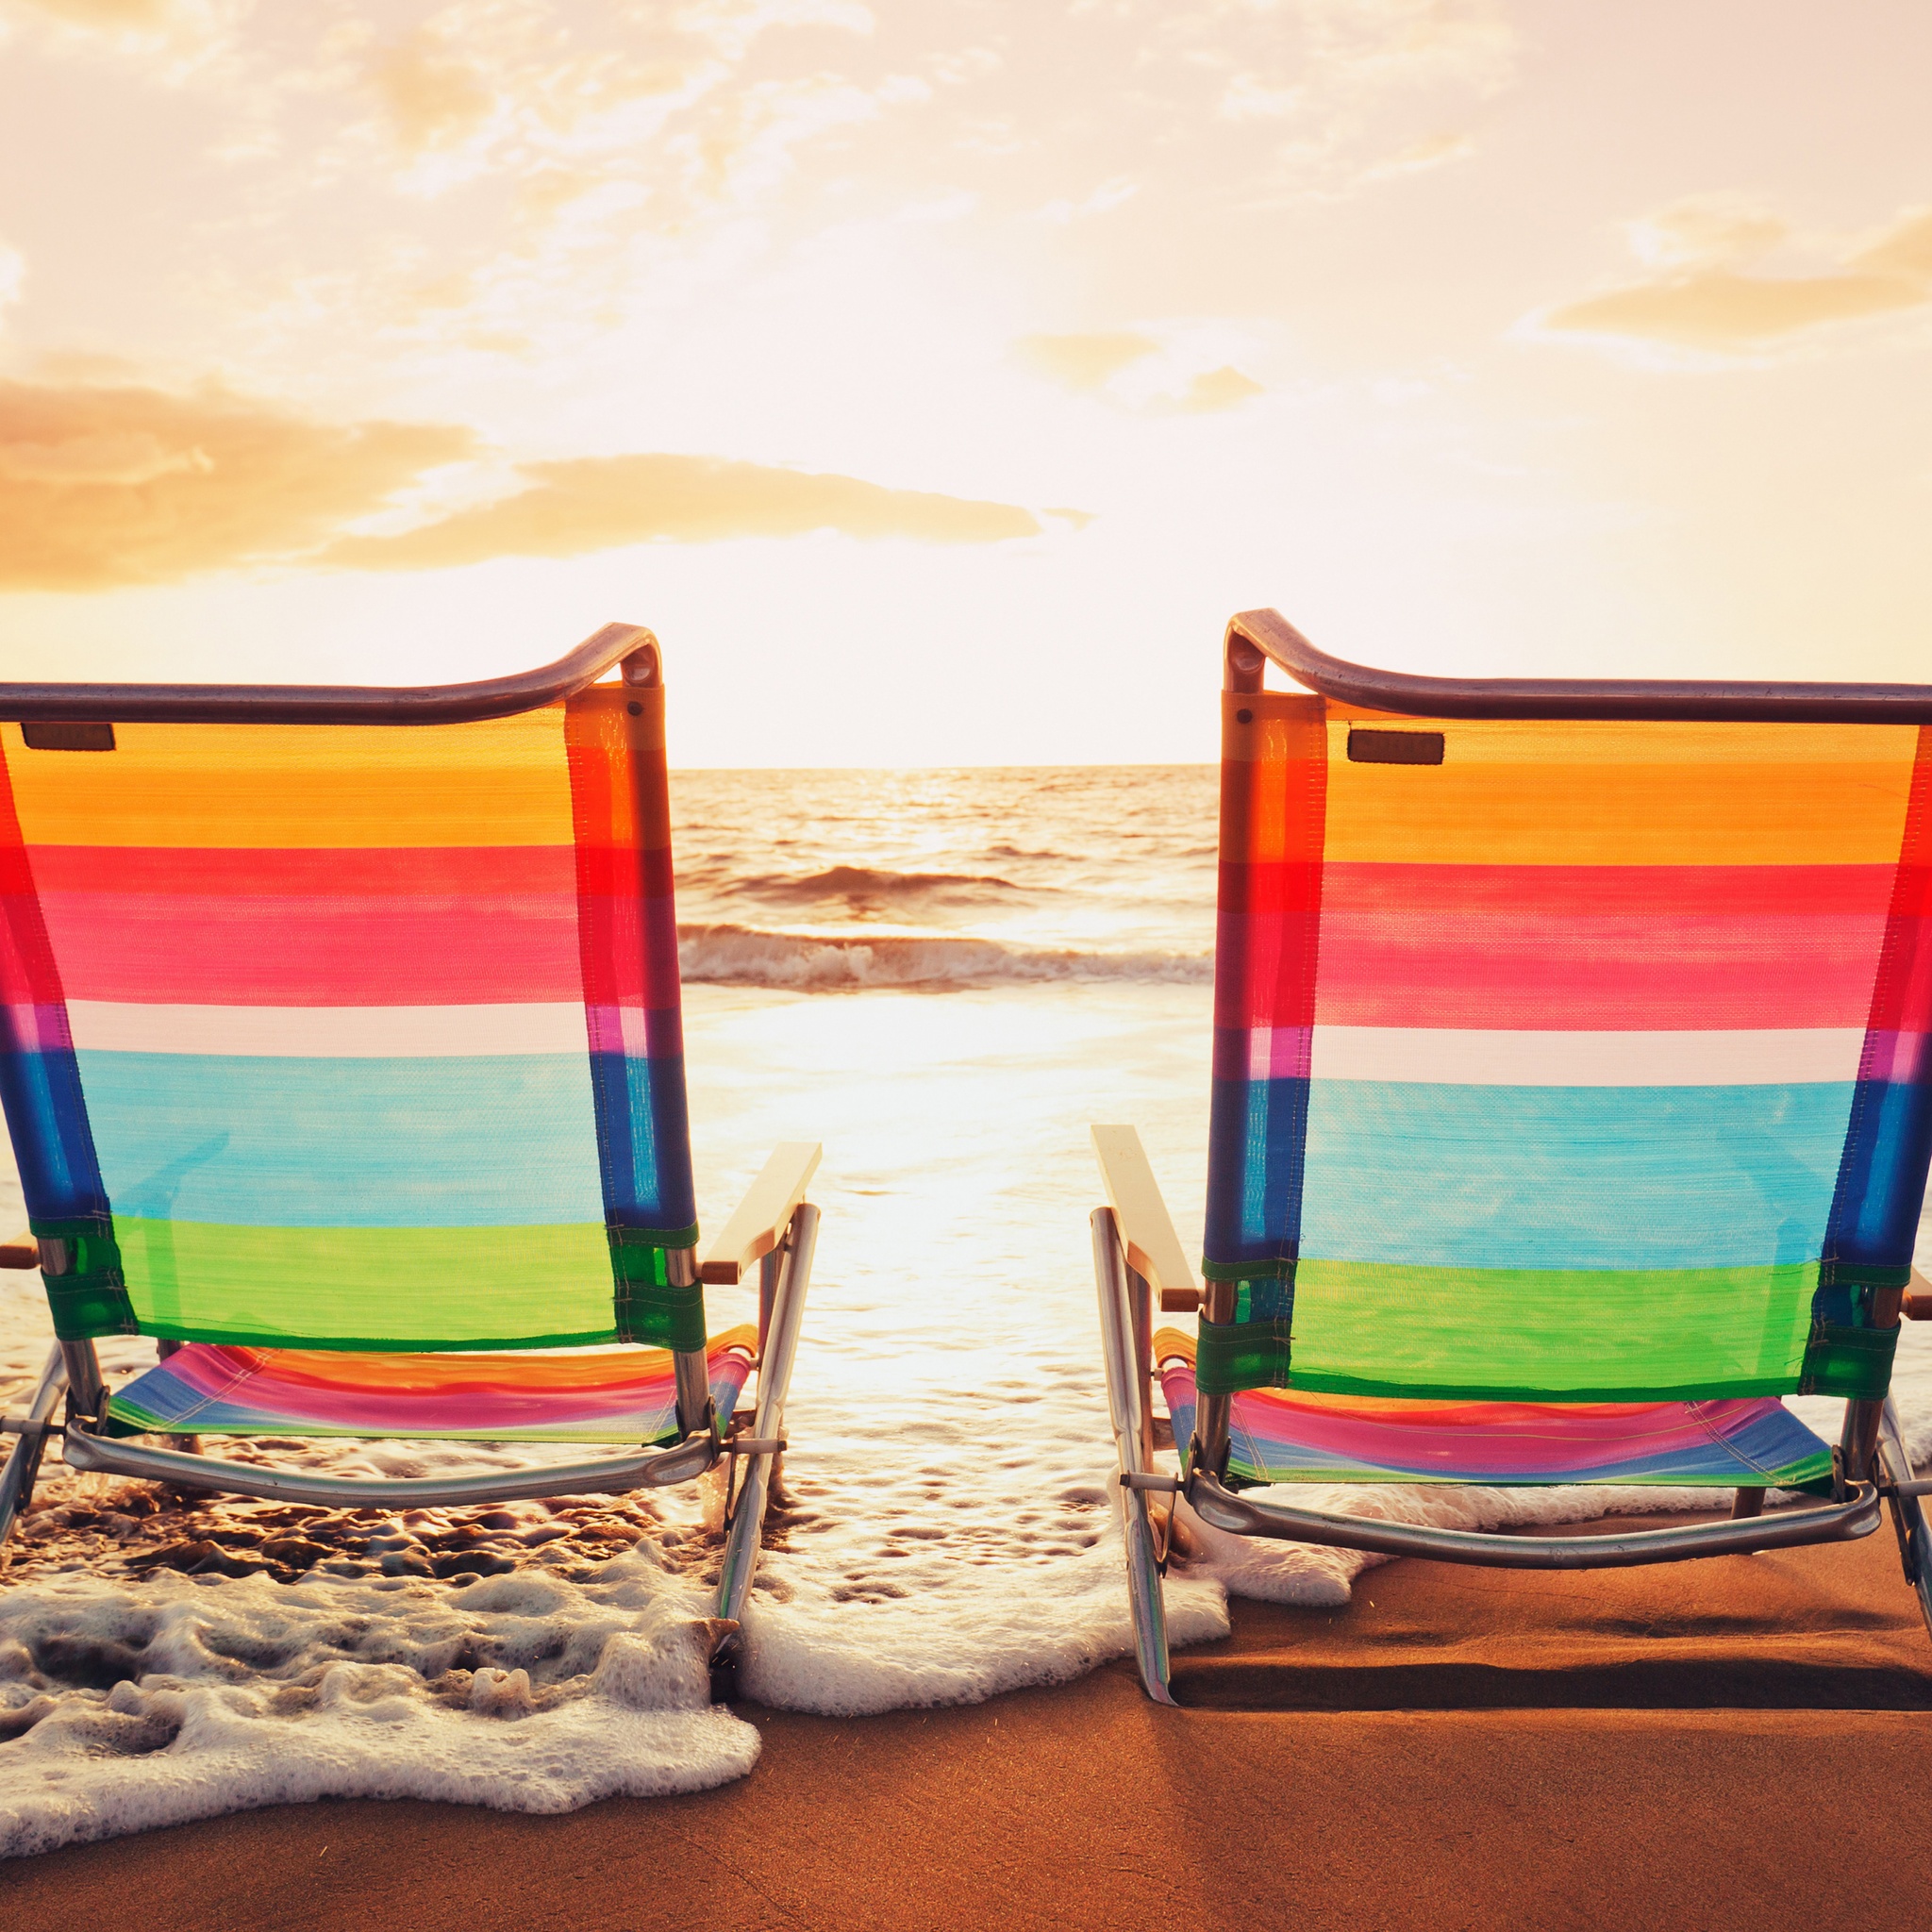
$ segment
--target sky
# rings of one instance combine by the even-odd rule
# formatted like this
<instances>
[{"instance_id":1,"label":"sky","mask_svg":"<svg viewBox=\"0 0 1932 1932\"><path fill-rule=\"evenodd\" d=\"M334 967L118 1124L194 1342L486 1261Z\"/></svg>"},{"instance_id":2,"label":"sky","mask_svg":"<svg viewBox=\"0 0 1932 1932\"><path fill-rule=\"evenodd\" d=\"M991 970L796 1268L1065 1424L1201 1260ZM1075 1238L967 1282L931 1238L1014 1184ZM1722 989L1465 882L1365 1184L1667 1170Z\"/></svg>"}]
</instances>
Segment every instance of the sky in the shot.
<instances>
[{"instance_id":1,"label":"sky","mask_svg":"<svg viewBox=\"0 0 1932 1932\"><path fill-rule=\"evenodd\" d=\"M1272 604L1333 654L1404 669L1477 674L1932 678L1932 6L1913 0L667 0L667 4L0 0L0 677L405 682L483 676L552 659L611 619L650 625L666 649L674 764L897 766L1208 760L1216 755L1219 637L1233 610Z\"/></svg>"}]
</instances>

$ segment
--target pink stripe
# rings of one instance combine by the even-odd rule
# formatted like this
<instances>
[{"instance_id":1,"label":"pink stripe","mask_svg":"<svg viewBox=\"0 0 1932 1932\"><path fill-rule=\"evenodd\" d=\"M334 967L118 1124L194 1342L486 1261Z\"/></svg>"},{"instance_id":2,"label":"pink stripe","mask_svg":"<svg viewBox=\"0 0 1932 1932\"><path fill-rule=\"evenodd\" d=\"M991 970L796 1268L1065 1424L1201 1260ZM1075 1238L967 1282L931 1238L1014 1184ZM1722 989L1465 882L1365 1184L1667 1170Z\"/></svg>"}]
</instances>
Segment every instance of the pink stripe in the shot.
<instances>
[{"instance_id":1,"label":"pink stripe","mask_svg":"<svg viewBox=\"0 0 1932 1932\"><path fill-rule=\"evenodd\" d=\"M42 901L68 998L154 1004L274 1006L439 1005L572 1001L582 996L575 894L569 892L535 898L461 902L407 897L199 899L182 893L145 897L50 892Z\"/></svg>"},{"instance_id":2,"label":"pink stripe","mask_svg":"<svg viewBox=\"0 0 1932 1932\"><path fill-rule=\"evenodd\" d=\"M1328 1024L1550 1030L1707 1030L1841 1027L1865 1024L1883 932L1891 873L1884 867L1441 867L1341 863L1325 869L1317 1019Z\"/></svg>"}]
</instances>

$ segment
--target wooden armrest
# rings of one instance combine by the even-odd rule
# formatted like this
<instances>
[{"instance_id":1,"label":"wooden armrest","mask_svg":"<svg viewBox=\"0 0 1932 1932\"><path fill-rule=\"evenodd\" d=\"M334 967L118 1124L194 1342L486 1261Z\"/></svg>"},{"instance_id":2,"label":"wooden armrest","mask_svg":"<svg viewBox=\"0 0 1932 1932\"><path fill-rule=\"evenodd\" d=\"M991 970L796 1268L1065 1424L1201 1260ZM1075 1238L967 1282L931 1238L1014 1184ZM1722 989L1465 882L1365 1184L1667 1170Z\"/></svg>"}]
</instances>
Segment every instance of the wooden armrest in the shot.
<instances>
[{"instance_id":1,"label":"wooden armrest","mask_svg":"<svg viewBox=\"0 0 1932 1932\"><path fill-rule=\"evenodd\" d=\"M1932 1285L1915 1268L1911 1274L1909 1285L1902 1297L1901 1313L1906 1320L1922 1321L1932 1320Z\"/></svg>"},{"instance_id":2,"label":"wooden armrest","mask_svg":"<svg viewBox=\"0 0 1932 1932\"><path fill-rule=\"evenodd\" d=\"M1095 1124L1091 1130L1108 1197L1116 1214L1128 1265L1158 1291L1163 1310L1188 1312L1198 1309L1201 1297L1135 1127Z\"/></svg>"},{"instance_id":3,"label":"wooden armrest","mask_svg":"<svg viewBox=\"0 0 1932 1932\"><path fill-rule=\"evenodd\" d=\"M30 1231L25 1231L0 1247L0 1269L26 1270L39 1266L39 1251L37 1240Z\"/></svg>"},{"instance_id":4,"label":"wooden armrest","mask_svg":"<svg viewBox=\"0 0 1932 1932\"><path fill-rule=\"evenodd\" d=\"M753 1263L773 1251L781 1239L822 1158L822 1143L780 1142L740 1203L723 1232L716 1238L699 1271L703 1283L735 1285Z\"/></svg>"}]
</instances>

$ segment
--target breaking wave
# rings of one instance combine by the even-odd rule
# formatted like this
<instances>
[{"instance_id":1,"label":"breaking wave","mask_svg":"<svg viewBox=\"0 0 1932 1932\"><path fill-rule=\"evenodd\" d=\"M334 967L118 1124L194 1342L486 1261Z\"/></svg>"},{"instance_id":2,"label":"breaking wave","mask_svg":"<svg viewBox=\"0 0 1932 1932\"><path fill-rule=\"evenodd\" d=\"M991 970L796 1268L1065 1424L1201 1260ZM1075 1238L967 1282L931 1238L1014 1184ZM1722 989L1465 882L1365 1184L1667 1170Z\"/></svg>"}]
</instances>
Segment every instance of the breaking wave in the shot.
<instances>
[{"instance_id":1,"label":"breaking wave","mask_svg":"<svg viewBox=\"0 0 1932 1932\"><path fill-rule=\"evenodd\" d=\"M1029 896L1025 889L995 875L945 873L910 873L867 866L840 864L805 875L754 875L734 881L733 893L784 906L841 908L859 916L913 915L937 908L998 906Z\"/></svg>"},{"instance_id":2,"label":"breaking wave","mask_svg":"<svg viewBox=\"0 0 1932 1932\"><path fill-rule=\"evenodd\" d=\"M1085 980L1204 984L1212 981L1212 955L1152 951L1098 952L1074 948L1035 948L968 937L810 936L787 934L731 923L679 926L681 973L687 983L767 987L808 991L893 987L946 988Z\"/></svg>"}]
</instances>

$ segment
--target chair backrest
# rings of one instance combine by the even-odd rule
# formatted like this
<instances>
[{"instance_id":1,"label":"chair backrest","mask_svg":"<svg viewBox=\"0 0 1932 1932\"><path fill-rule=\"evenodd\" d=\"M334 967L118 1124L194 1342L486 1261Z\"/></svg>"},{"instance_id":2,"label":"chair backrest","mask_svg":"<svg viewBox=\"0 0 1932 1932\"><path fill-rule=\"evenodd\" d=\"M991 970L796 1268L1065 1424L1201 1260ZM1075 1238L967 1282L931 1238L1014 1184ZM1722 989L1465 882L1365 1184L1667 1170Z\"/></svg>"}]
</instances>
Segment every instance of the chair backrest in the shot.
<instances>
[{"instance_id":1,"label":"chair backrest","mask_svg":"<svg viewBox=\"0 0 1932 1932\"><path fill-rule=\"evenodd\" d=\"M1896 1334L1893 1291L1907 1282L1932 1140L1932 730L1921 724L1412 715L1259 689L1225 694L1207 1275L1235 1285L1231 1322L1202 1326L1203 1391L1273 1385L1375 1395L1594 1401L1815 1392L1868 1397L1885 1392Z\"/></svg>"},{"instance_id":2,"label":"chair backrest","mask_svg":"<svg viewBox=\"0 0 1932 1932\"><path fill-rule=\"evenodd\" d=\"M69 1339L125 1331L246 1343L449 1350L633 1340L701 1348L705 1323L694 1270L669 1257L694 1242L663 743L663 694L649 633L613 628L605 658L641 639L626 671L649 683L591 683L522 711L457 723L170 722L152 692L128 691L119 720L0 724L0 1088L58 1333ZM89 692L95 718L115 693Z\"/></svg>"}]
</instances>

